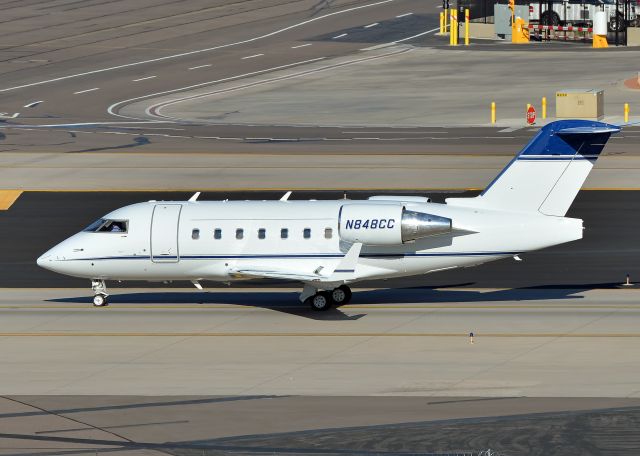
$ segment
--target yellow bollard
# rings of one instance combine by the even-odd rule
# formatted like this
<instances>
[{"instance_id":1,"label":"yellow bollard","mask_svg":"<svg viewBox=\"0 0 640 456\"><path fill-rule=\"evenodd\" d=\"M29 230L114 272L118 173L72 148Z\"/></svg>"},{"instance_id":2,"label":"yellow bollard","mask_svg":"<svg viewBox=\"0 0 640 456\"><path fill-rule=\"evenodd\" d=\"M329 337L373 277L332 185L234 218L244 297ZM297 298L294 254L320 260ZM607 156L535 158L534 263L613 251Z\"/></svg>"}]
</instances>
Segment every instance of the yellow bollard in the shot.
<instances>
[{"instance_id":1,"label":"yellow bollard","mask_svg":"<svg viewBox=\"0 0 640 456\"><path fill-rule=\"evenodd\" d=\"M445 34L448 26L448 23L449 9L447 8L448 9L444 9L444 26Z\"/></svg>"},{"instance_id":2,"label":"yellow bollard","mask_svg":"<svg viewBox=\"0 0 640 456\"><path fill-rule=\"evenodd\" d=\"M451 24L454 29L454 35L455 33L454 41L454 45L457 46L459 41L458 38L459 33L459 29L458 10L456 9L452 11L454 12L454 18L455 24Z\"/></svg>"},{"instance_id":3,"label":"yellow bollard","mask_svg":"<svg viewBox=\"0 0 640 456\"><path fill-rule=\"evenodd\" d=\"M453 46L455 37L454 30L454 10L450 8L450 15L449 20L450 18L449 25L450 45Z\"/></svg>"},{"instance_id":4,"label":"yellow bollard","mask_svg":"<svg viewBox=\"0 0 640 456\"><path fill-rule=\"evenodd\" d=\"M491 123L494 124L496 123L496 104L495 102L491 102Z\"/></svg>"},{"instance_id":5,"label":"yellow bollard","mask_svg":"<svg viewBox=\"0 0 640 456\"><path fill-rule=\"evenodd\" d=\"M626 102L624 105L624 122L627 123L629 122L629 111L630 111L628 102L627 104Z\"/></svg>"},{"instance_id":6,"label":"yellow bollard","mask_svg":"<svg viewBox=\"0 0 640 456\"><path fill-rule=\"evenodd\" d=\"M440 33L442 36L445 32L445 27L444 12L440 12Z\"/></svg>"},{"instance_id":7,"label":"yellow bollard","mask_svg":"<svg viewBox=\"0 0 640 456\"><path fill-rule=\"evenodd\" d=\"M469 44L469 25L470 17L469 8L465 9L465 45L468 46Z\"/></svg>"},{"instance_id":8,"label":"yellow bollard","mask_svg":"<svg viewBox=\"0 0 640 456\"><path fill-rule=\"evenodd\" d=\"M542 103L541 101L542 111L542 119L546 119L547 115L547 101L546 97L542 97Z\"/></svg>"}]
</instances>

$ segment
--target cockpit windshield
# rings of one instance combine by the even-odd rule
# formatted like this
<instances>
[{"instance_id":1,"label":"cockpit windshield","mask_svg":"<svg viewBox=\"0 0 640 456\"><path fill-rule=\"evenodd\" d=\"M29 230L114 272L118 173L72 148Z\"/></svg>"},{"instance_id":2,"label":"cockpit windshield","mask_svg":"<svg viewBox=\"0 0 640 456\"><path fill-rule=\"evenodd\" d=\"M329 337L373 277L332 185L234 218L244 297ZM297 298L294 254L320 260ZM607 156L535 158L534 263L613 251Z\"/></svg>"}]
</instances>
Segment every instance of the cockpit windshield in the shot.
<instances>
[{"instance_id":1,"label":"cockpit windshield","mask_svg":"<svg viewBox=\"0 0 640 456\"><path fill-rule=\"evenodd\" d=\"M103 219L99 219L93 223L83 230L85 232L100 232L123 233L127 233L128 229L128 220L119 220Z\"/></svg>"}]
</instances>

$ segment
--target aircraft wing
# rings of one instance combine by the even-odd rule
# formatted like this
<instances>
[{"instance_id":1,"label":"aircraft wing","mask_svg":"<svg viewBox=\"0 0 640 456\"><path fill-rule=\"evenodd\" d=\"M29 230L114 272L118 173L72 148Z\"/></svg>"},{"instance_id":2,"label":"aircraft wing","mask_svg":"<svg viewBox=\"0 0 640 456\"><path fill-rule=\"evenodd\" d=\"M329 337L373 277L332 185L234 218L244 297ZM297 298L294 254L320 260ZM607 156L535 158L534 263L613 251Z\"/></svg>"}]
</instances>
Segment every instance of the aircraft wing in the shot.
<instances>
[{"instance_id":1,"label":"aircraft wing","mask_svg":"<svg viewBox=\"0 0 640 456\"><path fill-rule=\"evenodd\" d=\"M254 267L247 265L233 269L230 273L238 276L252 278L263 278L293 280L299 281L307 283L311 282L332 283L350 279L354 276L362 245L361 243L354 243L333 270L320 265L311 273L300 272L299 270L279 268L270 268Z\"/></svg>"},{"instance_id":2,"label":"aircraft wing","mask_svg":"<svg viewBox=\"0 0 640 456\"><path fill-rule=\"evenodd\" d=\"M250 278L262 278L279 279L292 280L306 282L316 282L326 280L328 277L318 274L305 274L298 271L281 269L265 269L246 267L241 267L243 268L234 269L231 273L238 276Z\"/></svg>"}]
</instances>

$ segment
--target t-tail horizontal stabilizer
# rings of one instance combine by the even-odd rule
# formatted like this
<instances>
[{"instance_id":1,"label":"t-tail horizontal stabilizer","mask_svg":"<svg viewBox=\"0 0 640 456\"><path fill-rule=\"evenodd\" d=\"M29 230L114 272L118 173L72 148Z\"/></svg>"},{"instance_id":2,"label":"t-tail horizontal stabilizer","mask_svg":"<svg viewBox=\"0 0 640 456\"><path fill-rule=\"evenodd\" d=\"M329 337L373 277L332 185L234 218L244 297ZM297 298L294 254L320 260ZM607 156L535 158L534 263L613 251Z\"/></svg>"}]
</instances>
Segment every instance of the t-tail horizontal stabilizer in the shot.
<instances>
[{"instance_id":1,"label":"t-tail horizontal stabilizer","mask_svg":"<svg viewBox=\"0 0 640 456\"><path fill-rule=\"evenodd\" d=\"M565 215L611 135L620 131L620 127L600 122L583 120L562 120L553 122L543 127L537 134L478 197L461 199L455 198L447 198L447 204L512 212L539 212L546 215L557 216Z\"/></svg>"}]
</instances>

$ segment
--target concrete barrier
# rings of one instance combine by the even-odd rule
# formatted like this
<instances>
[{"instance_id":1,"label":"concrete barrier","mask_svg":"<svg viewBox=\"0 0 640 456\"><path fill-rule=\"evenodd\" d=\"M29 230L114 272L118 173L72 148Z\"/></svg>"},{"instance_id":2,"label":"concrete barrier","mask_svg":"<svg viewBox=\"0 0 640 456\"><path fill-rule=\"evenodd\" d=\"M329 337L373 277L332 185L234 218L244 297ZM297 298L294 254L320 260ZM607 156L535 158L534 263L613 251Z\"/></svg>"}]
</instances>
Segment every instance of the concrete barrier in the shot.
<instances>
[{"instance_id":1,"label":"concrete barrier","mask_svg":"<svg viewBox=\"0 0 640 456\"><path fill-rule=\"evenodd\" d=\"M627 30L627 45L630 46L640 46L640 27L628 27Z\"/></svg>"},{"instance_id":2,"label":"concrete barrier","mask_svg":"<svg viewBox=\"0 0 640 456\"><path fill-rule=\"evenodd\" d=\"M483 23L469 22L469 37L476 39L496 39L495 30L494 24L486 23L488 24ZM461 23L460 26L464 28L464 23ZM464 34L464 30L461 30L461 33Z\"/></svg>"}]
</instances>

